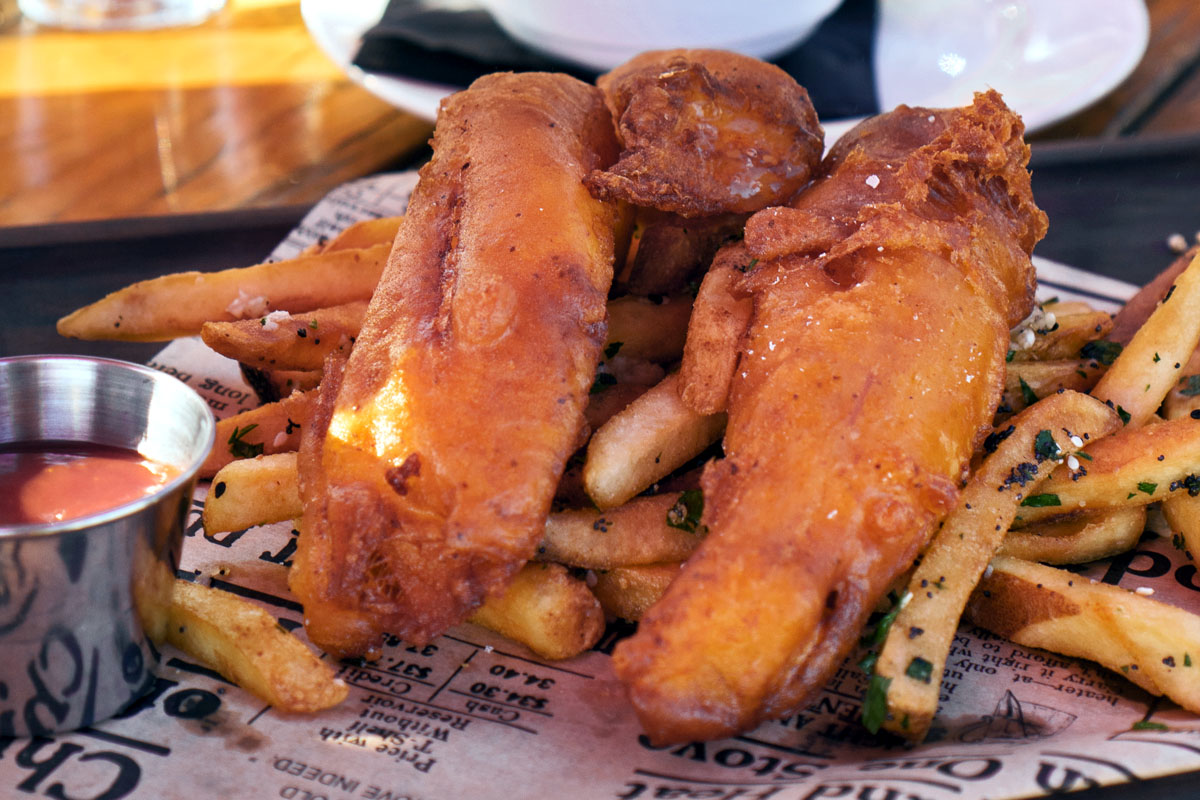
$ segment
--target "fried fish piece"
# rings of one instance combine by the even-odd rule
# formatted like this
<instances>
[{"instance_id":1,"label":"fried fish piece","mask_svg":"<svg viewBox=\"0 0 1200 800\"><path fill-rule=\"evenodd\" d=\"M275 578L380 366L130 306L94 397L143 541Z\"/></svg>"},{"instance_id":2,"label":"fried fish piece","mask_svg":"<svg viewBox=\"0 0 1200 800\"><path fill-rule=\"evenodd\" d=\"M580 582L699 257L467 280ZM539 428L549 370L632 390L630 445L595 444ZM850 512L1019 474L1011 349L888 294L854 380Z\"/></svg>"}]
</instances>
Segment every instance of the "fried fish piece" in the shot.
<instances>
[{"instance_id":1,"label":"fried fish piece","mask_svg":"<svg viewBox=\"0 0 1200 800\"><path fill-rule=\"evenodd\" d=\"M586 180L597 196L621 200L689 217L701 217L729 213L747 213L785 202L810 180L823 152L823 134L807 92L780 68L747 56L721 50L681 49L646 52L599 78L618 126L623 148L619 161L610 167L593 172Z\"/></svg>"},{"instance_id":2,"label":"fried fish piece","mask_svg":"<svg viewBox=\"0 0 1200 800\"><path fill-rule=\"evenodd\" d=\"M462 620L486 598L498 595L535 551L563 465L574 447L606 331L606 296L612 279L616 209L590 196L582 177L613 162L618 152L612 121L599 90L561 74L488 75L442 103L433 142L434 158L423 169L359 338L344 368L328 363L315 418L302 439L299 468L305 519L290 585L304 604L307 631L314 643L339 656L371 653L386 632L422 644Z\"/></svg>"},{"instance_id":3,"label":"fried fish piece","mask_svg":"<svg viewBox=\"0 0 1200 800\"><path fill-rule=\"evenodd\" d=\"M849 652L875 603L912 560L956 498L974 447L986 433L1001 393L1008 329L1030 310L1034 277L1028 254L1046 230L1045 216L1032 203L1022 123L991 91L965 109L935 110L902 107L856 128L826 157L820 179L787 207L760 212L747 224L746 247L759 261L742 279L754 308L730 391L724 459L710 463L702 478L708 536L633 637L617 645L613 660L649 738L658 743L722 737L790 713L807 704Z\"/></svg>"}]
</instances>

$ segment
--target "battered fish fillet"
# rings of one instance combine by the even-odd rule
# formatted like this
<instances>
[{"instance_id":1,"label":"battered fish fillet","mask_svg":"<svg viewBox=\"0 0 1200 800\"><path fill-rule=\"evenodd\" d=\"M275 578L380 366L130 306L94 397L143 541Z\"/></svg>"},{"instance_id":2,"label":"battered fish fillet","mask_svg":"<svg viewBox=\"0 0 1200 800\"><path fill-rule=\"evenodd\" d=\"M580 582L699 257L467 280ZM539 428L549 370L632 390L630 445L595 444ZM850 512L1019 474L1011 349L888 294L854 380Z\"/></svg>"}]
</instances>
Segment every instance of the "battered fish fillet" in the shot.
<instances>
[{"instance_id":1,"label":"battered fish fillet","mask_svg":"<svg viewBox=\"0 0 1200 800\"><path fill-rule=\"evenodd\" d=\"M807 93L782 69L749 57L720 50L668 50L643 53L599 79L618 125L623 148L619 162L588 177L588 184L598 196L672 212L691 218L727 213L748 213L785 202L809 181L823 153L823 133Z\"/></svg>"},{"instance_id":2,"label":"battered fish fillet","mask_svg":"<svg viewBox=\"0 0 1200 800\"><path fill-rule=\"evenodd\" d=\"M592 197L582 183L586 174L611 163L618 153L611 118L599 90L561 74L497 74L482 78L442 103L433 143L434 157L422 172L364 325L345 367L329 363L315 422L304 434L299 461L304 520L290 582L305 608L305 625L313 643L338 656L371 653L387 631L413 644L426 642L466 617L487 596L498 594L535 550L564 462L577 445L583 411L606 333L606 297L613 271L615 208Z\"/></svg>"},{"instance_id":3,"label":"battered fish fillet","mask_svg":"<svg viewBox=\"0 0 1200 800\"><path fill-rule=\"evenodd\" d=\"M649 738L658 743L722 737L804 708L850 651L875 603L897 575L908 568L938 521L953 505L974 447L988 428L1001 393L1008 329L1030 309L1034 278L1028 255L1047 224L1031 197L1022 123L990 92L965 109L938 111L904 107L857 127L828 155L818 182L786 208L761 211L747 225L746 246L761 261L743 277L741 289L755 304L730 393L724 459L710 464L704 474L706 540L632 638L618 645L613 659Z\"/></svg>"}]
</instances>

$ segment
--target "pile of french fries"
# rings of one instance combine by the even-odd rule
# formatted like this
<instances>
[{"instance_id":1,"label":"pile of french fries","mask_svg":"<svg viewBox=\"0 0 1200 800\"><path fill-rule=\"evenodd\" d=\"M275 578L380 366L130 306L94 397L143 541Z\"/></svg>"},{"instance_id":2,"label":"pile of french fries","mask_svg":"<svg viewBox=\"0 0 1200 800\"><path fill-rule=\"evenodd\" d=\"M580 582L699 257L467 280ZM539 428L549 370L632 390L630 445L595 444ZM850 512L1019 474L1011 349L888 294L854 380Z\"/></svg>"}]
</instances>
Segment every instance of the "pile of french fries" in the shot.
<instances>
[{"instance_id":1,"label":"pile of french fries","mask_svg":"<svg viewBox=\"0 0 1200 800\"><path fill-rule=\"evenodd\" d=\"M957 508L947 517L898 593L900 600L877 629L876 646L864 663L872 677L863 712L865 724L920 741L935 717L941 673L960 619L992 629L1015 642L1094 660L1200 714L1200 682L1189 681L1192 659L1200 659L1200 617L1135 593L1088 581L1057 567L1109 557L1134 547L1145 526L1147 506L1156 502L1193 554L1200 554L1200 308L1200 257L1187 263L1163 302L1157 302L1162 283L1151 284L1114 319L1081 303L1048 301L1013 333L1005 391L995 431L979 453ZM470 620L506 635L546 658L569 658L594 645L607 617L637 620L654 603L704 536L699 470L724 431L723 390L709 376L727 374L748 309L712 306L727 294L714 290L737 269L717 263L694 294L619 297L609 302L609 336L586 415L591 437L565 472L537 554L503 596L487 600ZM239 361L258 387L302 388L218 423L218 443L201 472L212 481L204 509L204 526L211 534L288 520L303 530L295 451L310 414L324 356L352 346L400 219L361 222L291 260L216 273L166 276L131 286L60 320L59 332L72 337L156 340L199 334L214 351ZM311 711L344 698L328 667L243 599L181 582L167 628L170 641L284 710ZM655 265L660 286L679 283L671 265Z\"/></svg>"}]
</instances>

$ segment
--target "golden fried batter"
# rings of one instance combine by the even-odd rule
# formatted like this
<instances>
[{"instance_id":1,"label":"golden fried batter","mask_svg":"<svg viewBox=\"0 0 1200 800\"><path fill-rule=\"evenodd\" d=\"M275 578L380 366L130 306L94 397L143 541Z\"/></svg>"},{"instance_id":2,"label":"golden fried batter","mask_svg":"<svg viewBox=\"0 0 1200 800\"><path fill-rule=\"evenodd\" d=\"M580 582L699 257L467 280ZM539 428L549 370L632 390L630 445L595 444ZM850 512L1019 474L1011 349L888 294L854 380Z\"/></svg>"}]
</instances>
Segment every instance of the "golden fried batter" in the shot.
<instances>
[{"instance_id":1,"label":"golden fried batter","mask_svg":"<svg viewBox=\"0 0 1200 800\"><path fill-rule=\"evenodd\" d=\"M535 550L563 465L574 446L606 330L605 301L612 278L615 210L589 194L582 177L611 163L618 153L611 118L600 91L561 74L491 74L443 102L433 143L434 159L423 168L388 264L344 372L331 362L314 426L305 432L299 461L305 518L290 582L305 606L306 628L314 643L339 656L372 652L386 631L416 644L429 641L504 587Z\"/></svg>"},{"instance_id":2,"label":"golden fried batter","mask_svg":"<svg viewBox=\"0 0 1200 800\"><path fill-rule=\"evenodd\" d=\"M747 225L746 246L760 261L742 280L755 305L730 392L724 460L711 463L704 473L706 539L633 637L618 645L613 660L647 732L655 743L721 737L798 710L818 691L851 649L870 611L894 578L908 567L939 519L953 505L973 448L987 430L1000 396L1009 324L1027 314L1033 297L1029 250L1045 232L1045 217L1032 203L1022 125L993 92L964 109L937 111L904 107L858 127L839 143L823 165L823 176L787 208L762 211Z\"/></svg>"},{"instance_id":3,"label":"golden fried batter","mask_svg":"<svg viewBox=\"0 0 1200 800\"><path fill-rule=\"evenodd\" d=\"M618 124L624 150L618 162L610 168L591 173L587 183L597 195L692 217L729 213L747 213L785 202L809 181L823 151L823 134L806 91L781 69L749 57L718 50L671 50L643 53L599 79Z\"/></svg>"}]
</instances>

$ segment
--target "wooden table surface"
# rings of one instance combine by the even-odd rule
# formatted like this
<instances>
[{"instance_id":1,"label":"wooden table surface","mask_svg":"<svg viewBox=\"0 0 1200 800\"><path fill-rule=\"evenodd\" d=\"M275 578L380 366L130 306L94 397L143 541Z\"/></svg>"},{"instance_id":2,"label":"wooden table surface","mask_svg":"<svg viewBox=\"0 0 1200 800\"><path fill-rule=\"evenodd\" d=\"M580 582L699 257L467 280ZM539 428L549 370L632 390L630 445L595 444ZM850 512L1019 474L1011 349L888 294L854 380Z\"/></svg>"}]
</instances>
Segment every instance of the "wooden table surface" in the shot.
<instances>
[{"instance_id":1,"label":"wooden table surface","mask_svg":"<svg viewBox=\"0 0 1200 800\"><path fill-rule=\"evenodd\" d=\"M0 34L0 227L309 204L345 180L404 164L420 153L430 131L429 123L397 110L351 83L308 37L296 0L234 0L213 20L194 28L149 32L75 33L38 27L25 20ZM1147 55L1135 72L1108 97L1034 137L1039 141L1200 132L1200 4L1192 0L1149 0L1153 33Z\"/></svg>"}]
</instances>

